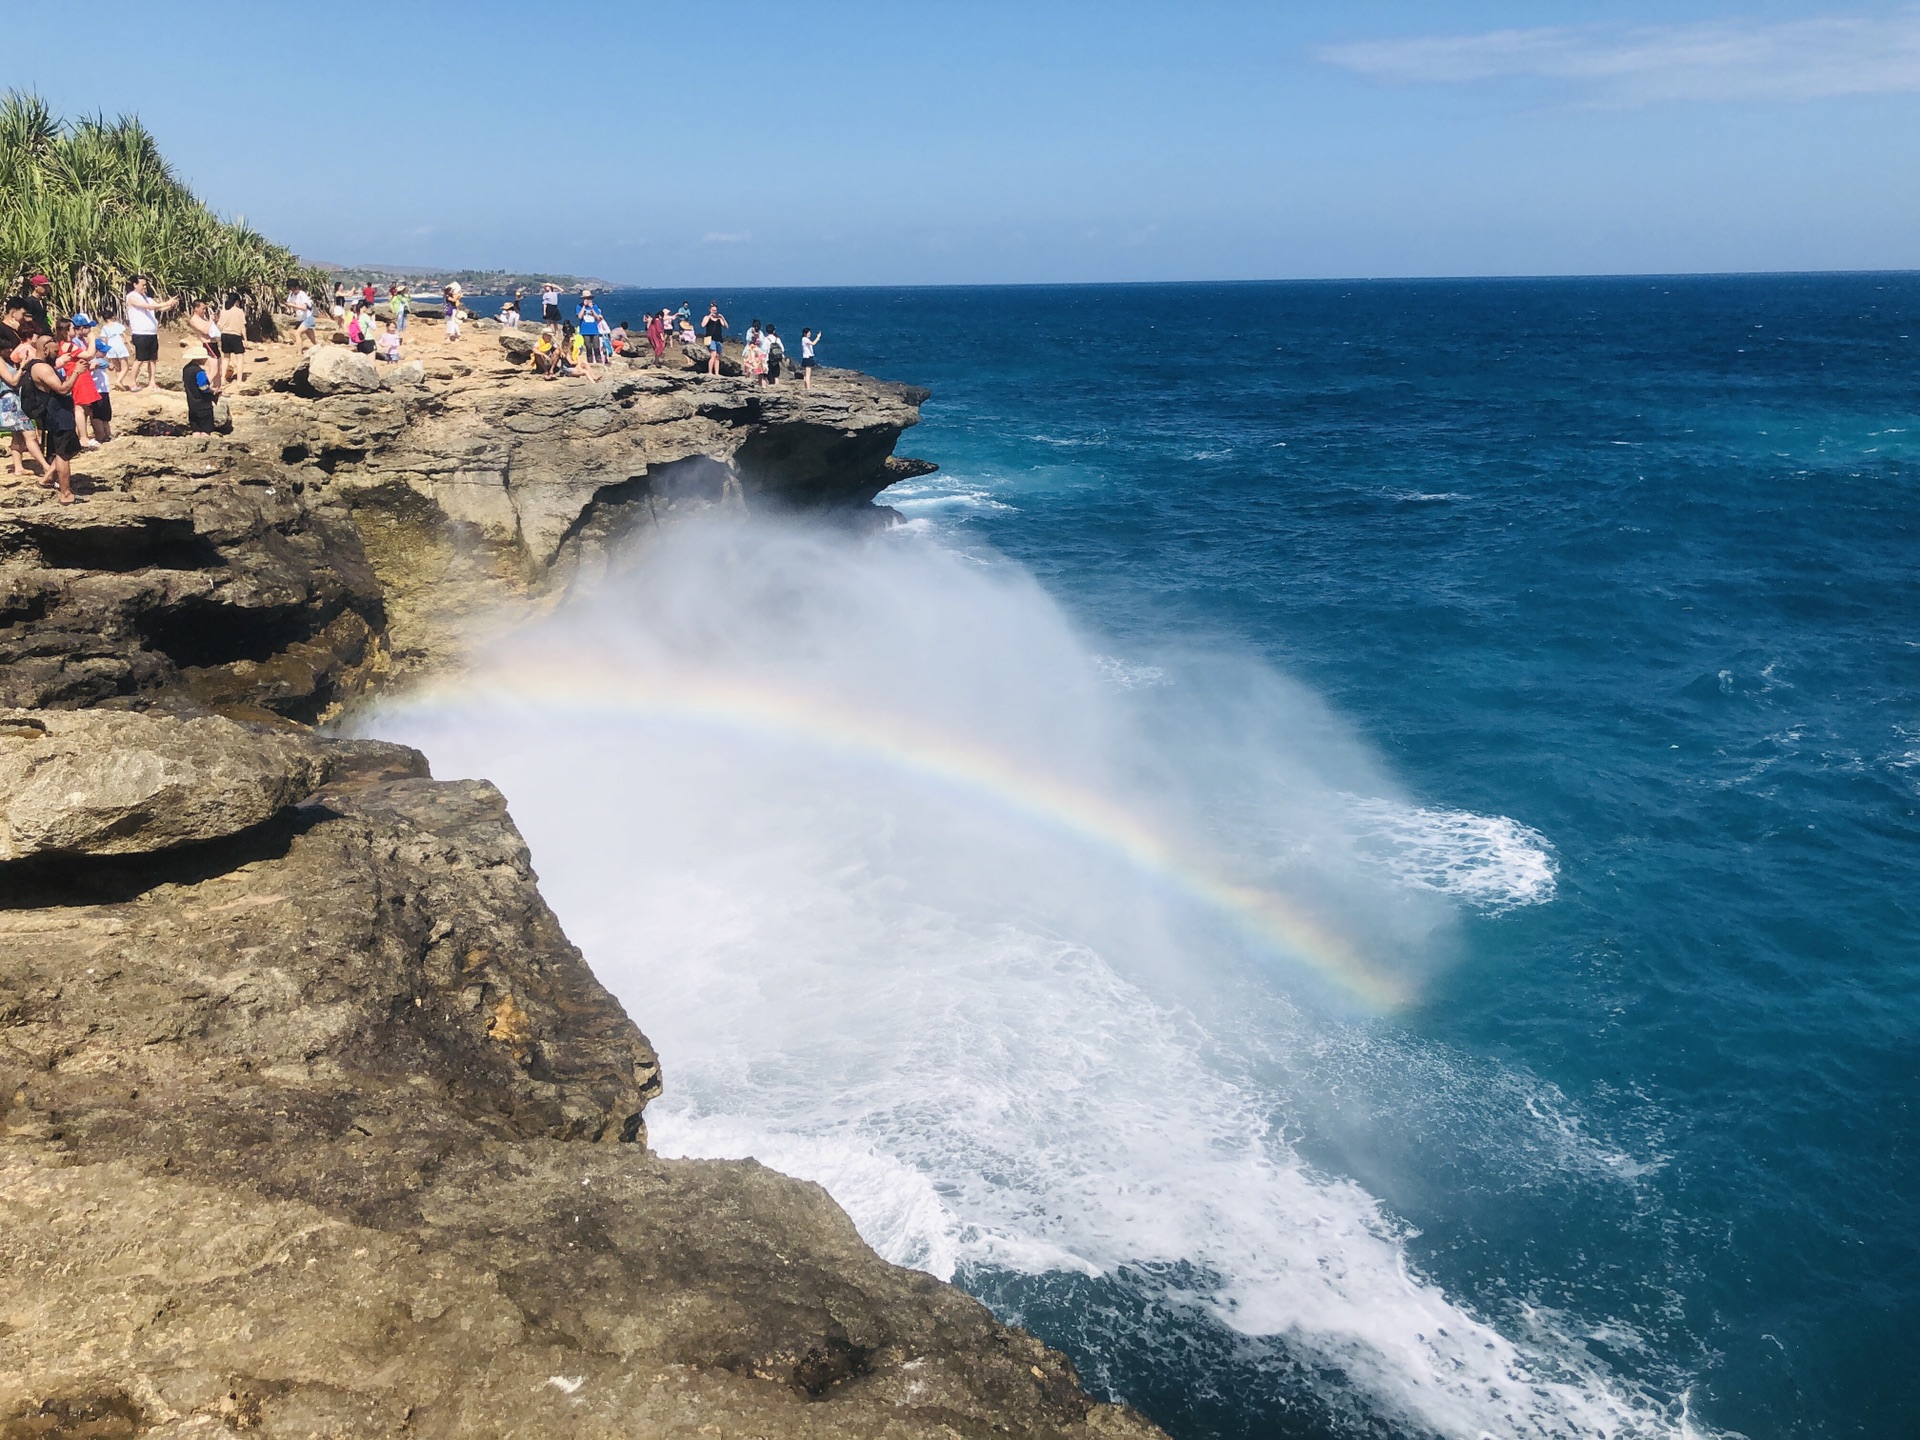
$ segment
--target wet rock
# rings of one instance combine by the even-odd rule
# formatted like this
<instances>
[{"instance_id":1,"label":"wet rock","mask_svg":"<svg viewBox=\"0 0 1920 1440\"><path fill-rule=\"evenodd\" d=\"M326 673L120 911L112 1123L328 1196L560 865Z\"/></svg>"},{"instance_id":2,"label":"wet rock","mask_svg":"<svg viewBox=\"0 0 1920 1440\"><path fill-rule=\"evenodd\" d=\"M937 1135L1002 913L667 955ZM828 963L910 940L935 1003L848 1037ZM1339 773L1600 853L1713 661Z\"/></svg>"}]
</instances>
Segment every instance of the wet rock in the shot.
<instances>
[{"instance_id":1,"label":"wet rock","mask_svg":"<svg viewBox=\"0 0 1920 1440\"><path fill-rule=\"evenodd\" d=\"M303 735L261 733L219 716L190 719L95 710L81 712L0 710L0 862L40 855L123 855L147 853L229 836L257 825L308 796L325 779L326 762L316 745Z\"/></svg>"}]
</instances>

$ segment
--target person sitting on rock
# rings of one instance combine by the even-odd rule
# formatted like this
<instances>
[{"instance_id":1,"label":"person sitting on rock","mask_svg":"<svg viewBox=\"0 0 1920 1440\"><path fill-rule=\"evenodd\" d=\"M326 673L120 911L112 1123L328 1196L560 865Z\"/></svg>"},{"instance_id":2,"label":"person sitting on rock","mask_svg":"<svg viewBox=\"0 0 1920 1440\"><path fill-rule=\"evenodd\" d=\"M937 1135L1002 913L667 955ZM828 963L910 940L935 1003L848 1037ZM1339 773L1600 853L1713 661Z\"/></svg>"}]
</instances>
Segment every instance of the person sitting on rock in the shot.
<instances>
[{"instance_id":1,"label":"person sitting on rock","mask_svg":"<svg viewBox=\"0 0 1920 1440\"><path fill-rule=\"evenodd\" d=\"M376 347L376 337L373 330L373 307L362 301L355 304L348 326L348 341L359 354L373 354Z\"/></svg>"},{"instance_id":2,"label":"person sitting on rock","mask_svg":"<svg viewBox=\"0 0 1920 1440\"><path fill-rule=\"evenodd\" d=\"M558 354L557 374L566 377L585 376L593 379L585 339L569 324L564 324Z\"/></svg>"},{"instance_id":3,"label":"person sitting on rock","mask_svg":"<svg viewBox=\"0 0 1920 1440\"><path fill-rule=\"evenodd\" d=\"M377 360L397 363L400 358L401 337L395 320L388 319L382 322L381 332L376 343L375 356Z\"/></svg>"},{"instance_id":4,"label":"person sitting on rock","mask_svg":"<svg viewBox=\"0 0 1920 1440\"><path fill-rule=\"evenodd\" d=\"M545 376L551 376L557 366L558 352L552 326L544 326L531 354L531 362L535 372Z\"/></svg>"},{"instance_id":5,"label":"person sitting on rock","mask_svg":"<svg viewBox=\"0 0 1920 1440\"><path fill-rule=\"evenodd\" d=\"M497 317L502 328L509 330L517 330L519 326L521 317L517 302L511 296L503 305Z\"/></svg>"}]
</instances>

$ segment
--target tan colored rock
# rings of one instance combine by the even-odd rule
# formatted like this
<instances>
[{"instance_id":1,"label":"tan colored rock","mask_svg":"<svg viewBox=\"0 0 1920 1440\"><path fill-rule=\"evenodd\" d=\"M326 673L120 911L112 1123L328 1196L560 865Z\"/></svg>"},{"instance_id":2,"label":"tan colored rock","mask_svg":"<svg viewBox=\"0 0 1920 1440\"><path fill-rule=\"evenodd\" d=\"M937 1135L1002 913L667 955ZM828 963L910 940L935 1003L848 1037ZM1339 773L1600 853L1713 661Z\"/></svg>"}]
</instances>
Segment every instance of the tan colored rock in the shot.
<instances>
[{"instance_id":1,"label":"tan colored rock","mask_svg":"<svg viewBox=\"0 0 1920 1440\"><path fill-rule=\"evenodd\" d=\"M349 347L333 346L319 346L313 350L307 361L307 382L313 391L322 396L343 392L369 392L381 389L381 377L378 365L371 357Z\"/></svg>"},{"instance_id":2,"label":"tan colored rock","mask_svg":"<svg viewBox=\"0 0 1920 1440\"><path fill-rule=\"evenodd\" d=\"M654 1051L574 950L536 891L525 848L491 785L427 780L413 751L369 742L322 742L341 775L277 833L238 837L215 855L133 857L113 887L56 874L10 892L0 871L0 1433L191 1436L245 1429L264 1437L761 1436L767 1440L1000 1435L1065 1440L1150 1440L1159 1434L1130 1412L1091 1401L1067 1361L949 1285L879 1260L824 1191L749 1162L665 1161L646 1153L640 1112L660 1083Z\"/></svg>"},{"instance_id":3,"label":"tan colored rock","mask_svg":"<svg viewBox=\"0 0 1920 1440\"><path fill-rule=\"evenodd\" d=\"M305 735L262 733L217 716L189 720L131 712L0 711L0 860L13 861L36 855L132 855L230 836L259 824L308 796L325 778L327 762Z\"/></svg>"}]
</instances>

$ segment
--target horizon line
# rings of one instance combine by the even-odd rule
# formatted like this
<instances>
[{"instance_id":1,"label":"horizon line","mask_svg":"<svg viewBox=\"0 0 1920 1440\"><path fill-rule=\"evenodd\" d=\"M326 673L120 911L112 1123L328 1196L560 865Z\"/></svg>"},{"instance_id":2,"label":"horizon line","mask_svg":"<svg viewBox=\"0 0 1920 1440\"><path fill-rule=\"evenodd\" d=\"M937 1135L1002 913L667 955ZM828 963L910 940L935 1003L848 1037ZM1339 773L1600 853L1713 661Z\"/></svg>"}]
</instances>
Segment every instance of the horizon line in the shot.
<instances>
[{"instance_id":1,"label":"horizon line","mask_svg":"<svg viewBox=\"0 0 1920 1440\"><path fill-rule=\"evenodd\" d=\"M1315 285L1425 283L1481 283L1553 281L1762 279L1920 276L1920 267L1827 269L1557 272L1507 272L1480 274L1434 274L1157 279L1153 280L973 281L830 284L781 283L769 284L596 281L596 289L641 291L762 290L861 291L1096 288L1258 285ZM448 266L444 270L475 272L472 266ZM433 267L418 267L428 274L441 273ZM533 274L537 271L502 271L511 274Z\"/></svg>"}]
</instances>

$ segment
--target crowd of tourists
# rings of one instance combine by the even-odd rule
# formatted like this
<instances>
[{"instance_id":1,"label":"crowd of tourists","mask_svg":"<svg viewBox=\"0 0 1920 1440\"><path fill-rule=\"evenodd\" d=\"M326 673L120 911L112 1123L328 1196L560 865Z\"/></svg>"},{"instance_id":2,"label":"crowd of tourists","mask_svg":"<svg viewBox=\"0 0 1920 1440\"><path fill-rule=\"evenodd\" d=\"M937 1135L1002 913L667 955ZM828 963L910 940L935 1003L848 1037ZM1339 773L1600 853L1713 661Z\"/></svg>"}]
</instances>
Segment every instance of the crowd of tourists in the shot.
<instances>
[{"instance_id":1,"label":"crowd of tourists","mask_svg":"<svg viewBox=\"0 0 1920 1440\"><path fill-rule=\"evenodd\" d=\"M44 273L26 275L0 307L0 442L5 445L9 476L16 481L37 475L39 485L56 492L61 505L84 500L72 488L72 463L83 451L96 450L113 439L113 392L131 394L157 387L161 321L180 309L187 333L180 342L188 431L210 433L223 426L221 389L245 376L247 313L240 293L195 300L155 297L148 276L136 276L122 299L119 315L101 321L81 310L62 315L51 311L52 285Z\"/></svg>"},{"instance_id":2,"label":"crowd of tourists","mask_svg":"<svg viewBox=\"0 0 1920 1440\"><path fill-rule=\"evenodd\" d=\"M113 392L132 394L157 388L161 322L178 317L186 330L179 342L188 432L211 433L225 427L223 389L247 378L249 313L240 293L201 298L155 296L149 276L134 276L117 314L102 321L81 311L53 314L51 281L38 272L24 276L0 308L0 439L13 480L34 477L65 505L84 500L72 488L72 461L113 440ZM627 320L611 325L591 289L582 291L572 319L563 318L561 286L550 282L539 291L540 329L529 356L533 370L549 378L596 377L596 371L620 360L663 362L670 344L706 358L706 374L720 376L730 324L715 301L697 324L688 305L648 313L639 327ZM406 283L389 284L383 296L370 280L356 292L336 281L328 306L334 327L355 350L387 364L401 361L414 300ZM777 386L793 362L776 326L754 318L744 334L739 370L758 386ZM318 302L296 281L284 301L297 354L317 345ZM465 309L461 285L452 281L441 290L446 341L460 343ZM805 327L798 338L800 380L811 391L821 333ZM497 321L510 331L521 328L523 292L504 302Z\"/></svg>"},{"instance_id":3,"label":"crowd of tourists","mask_svg":"<svg viewBox=\"0 0 1920 1440\"><path fill-rule=\"evenodd\" d=\"M638 329L630 319L611 325L591 289L582 290L574 319L563 318L563 291L551 282L539 291L540 328L529 358L535 371L548 377L594 376L594 366L606 366L621 358L662 363L669 345L707 354L707 374L717 377L723 373L723 350L729 323L714 301L696 328L689 305L648 313ZM741 372L762 386L777 386L784 370L792 363L776 326L752 319L742 341ZM825 336L809 327L801 330L799 364L803 385L811 391L817 347ZM520 329L524 292L517 292L503 303L497 319L506 330Z\"/></svg>"}]
</instances>

